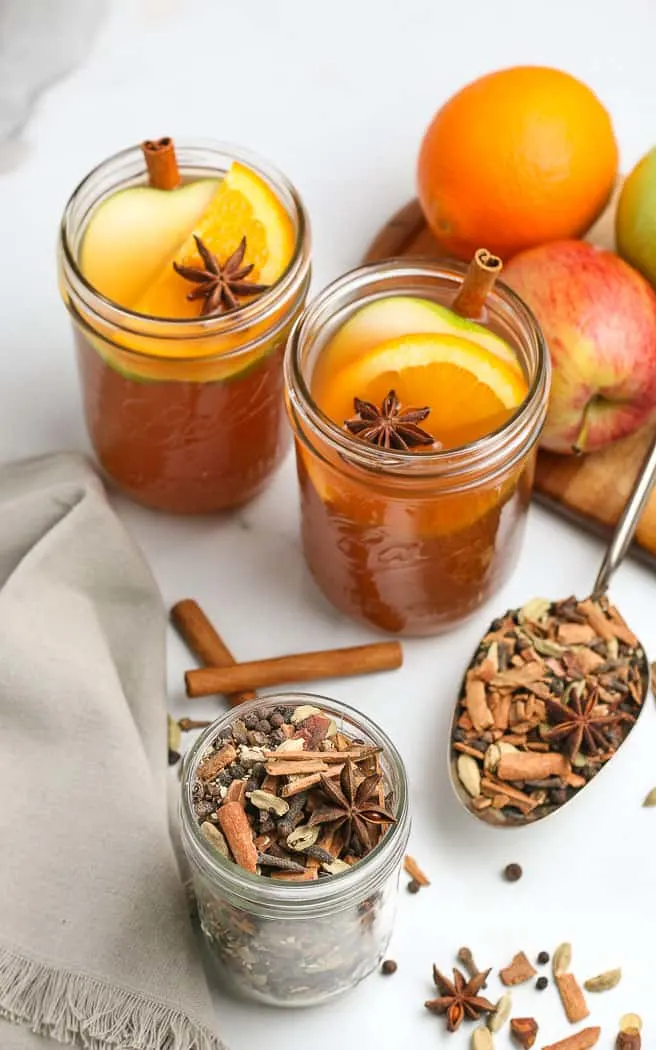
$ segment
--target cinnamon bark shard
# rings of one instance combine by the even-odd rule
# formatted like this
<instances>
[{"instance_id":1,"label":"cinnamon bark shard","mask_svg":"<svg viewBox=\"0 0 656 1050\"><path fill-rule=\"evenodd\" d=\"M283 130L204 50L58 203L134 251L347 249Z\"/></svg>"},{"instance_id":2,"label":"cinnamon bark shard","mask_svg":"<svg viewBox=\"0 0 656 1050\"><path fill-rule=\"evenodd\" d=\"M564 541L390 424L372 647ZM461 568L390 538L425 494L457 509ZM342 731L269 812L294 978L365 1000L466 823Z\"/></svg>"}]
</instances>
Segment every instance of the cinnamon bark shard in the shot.
<instances>
[{"instance_id":1,"label":"cinnamon bark shard","mask_svg":"<svg viewBox=\"0 0 656 1050\"><path fill-rule=\"evenodd\" d=\"M226 802L218 811L218 820L226 840L236 863L245 870L256 874L258 854L254 842L251 827L243 807L237 802Z\"/></svg>"},{"instance_id":2,"label":"cinnamon bark shard","mask_svg":"<svg viewBox=\"0 0 656 1050\"><path fill-rule=\"evenodd\" d=\"M525 1050L529 1050L534 1045L537 1038L538 1030L538 1024L534 1018L514 1018L510 1020L510 1028L512 1036L517 1043Z\"/></svg>"},{"instance_id":3,"label":"cinnamon bark shard","mask_svg":"<svg viewBox=\"0 0 656 1050\"><path fill-rule=\"evenodd\" d=\"M528 959L524 952L520 952L514 956L510 965L499 971L499 975L501 980L504 985L510 987L524 983L531 979L537 972Z\"/></svg>"},{"instance_id":4,"label":"cinnamon bark shard","mask_svg":"<svg viewBox=\"0 0 656 1050\"><path fill-rule=\"evenodd\" d=\"M597 1026L584 1029L564 1039L552 1044L543 1047L542 1050L589 1050L597 1044L601 1033L601 1028Z\"/></svg>"},{"instance_id":5,"label":"cinnamon bark shard","mask_svg":"<svg viewBox=\"0 0 656 1050\"><path fill-rule=\"evenodd\" d=\"M237 756L237 749L231 744L227 744L217 752L214 753L200 764L197 771L197 775L199 779L205 781L212 780L226 767L236 760Z\"/></svg>"},{"instance_id":6,"label":"cinnamon bark shard","mask_svg":"<svg viewBox=\"0 0 656 1050\"><path fill-rule=\"evenodd\" d=\"M498 777L503 780L515 781L538 780L553 776L566 777L571 771L570 763L564 755L557 752L547 753L515 751L502 753L496 771Z\"/></svg>"},{"instance_id":7,"label":"cinnamon bark shard","mask_svg":"<svg viewBox=\"0 0 656 1050\"><path fill-rule=\"evenodd\" d=\"M556 974L555 980L567 1018L572 1023L576 1023L589 1016L589 1010L582 990L573 974L569 973Z\"/></svg>"}]
</instances>

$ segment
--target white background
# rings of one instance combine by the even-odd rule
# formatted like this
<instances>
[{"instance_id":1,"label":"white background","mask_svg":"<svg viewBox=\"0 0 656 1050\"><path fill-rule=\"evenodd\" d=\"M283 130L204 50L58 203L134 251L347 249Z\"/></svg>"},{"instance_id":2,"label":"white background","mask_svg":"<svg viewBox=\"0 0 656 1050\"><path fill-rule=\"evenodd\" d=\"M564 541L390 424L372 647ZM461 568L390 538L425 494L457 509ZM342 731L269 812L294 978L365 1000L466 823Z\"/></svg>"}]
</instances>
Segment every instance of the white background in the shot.
<instances>
[{"instance_id":1,"label":"white background","mask_svg":"<svg viewBox=\"0 0 656 1050\"><path fill-rule=\"evenodd\" d=\"M446 3L435 0L259 0L115 2L85 67L47 93L28 126L26 158L16 171L0 176L0 224L3 258L0 286L0 455L5 459L66 447L86 448L67 318L58 298L54 259L56 227L66 196L90 167L114 151L149 136L210 136L242 143L268 156L295 181L307 202L314 228L316 289L356 262L381 222L413 193L414 161L422 130L441 101L467 80L496 67L520 62L559 65L591 83L614 114L625 171L656 141L655 9L650 0L550 0L550 4L510 0ZM609 967L624 966L624 979L617 991L590 998L594 1022L604 1025L600 1048L612 1048L620 1014L635 1009L646 1019L645 1047L656 1045L653 950L656 811L641 809L642 798L656 783L656 717L651 697L639 727L607 773L566 812L538 827L507 832L480 827L457 809L446 776L446 733L458 681L476 640L492 614L490 609L465 628L441 639L407 642L405 668L390 675L316 686L366 710L394 736L409 766L414 814L412 850L430 874L434 885L414 898L403 891L391 953L400 965L394 978L375 976L331 1007L299 1012L265 1010L217 997L220 1033L234 1050L305 1045L316 1050L376 1046L377 1050L468 1045L468 1029L448 1038L441 1021L424 1011L433 960L448 969L460 944L471 944L481 965L504 966L520 948L532 956L566 938L574 943L574 970L582 979ZM192 595L206 608L240 658L368 641L371 633L344 620L325 604L306 573L298 543L295 480L291 457L267 493L243 512L220 519L174 520L114 501L153 567L167 603ZM541 511L533 508L520 569L495 604L498 611L536 595L584 594L595 576L599 543ZM655 656L654 575L627 563L612 586L613 597ZM514 1015L535 1015L542 1024L538 1047L570 1032L553 988L540 995L528 985L516 992ZM171 705L188 712L180 681L189 660L178 640L171 639L169 672ZM511 887L499 877L507 861L521 861L526 877ZM206 699L192 708L198 715L218 712L216 701ZM496 1047L509 1045L504 1032Z\"/></svg>"}]
</instances>

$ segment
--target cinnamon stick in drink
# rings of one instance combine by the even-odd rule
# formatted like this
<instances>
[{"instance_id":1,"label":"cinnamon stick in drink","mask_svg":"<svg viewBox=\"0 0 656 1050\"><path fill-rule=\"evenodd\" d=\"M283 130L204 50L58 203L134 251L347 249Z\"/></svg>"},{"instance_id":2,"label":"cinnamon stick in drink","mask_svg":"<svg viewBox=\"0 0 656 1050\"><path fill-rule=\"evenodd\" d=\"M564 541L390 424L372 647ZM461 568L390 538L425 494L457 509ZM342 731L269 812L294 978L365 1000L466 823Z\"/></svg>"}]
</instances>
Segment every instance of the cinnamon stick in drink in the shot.
<instances>
[{"instance_id":1,"label":"cinnamon stick in drink","mask_svg":"<svg viewBox=\"0 0 656 1050\"><path fill-rule=\"evenodd\" d=\"M147 168L150 187L158 189L168 190L175 189L180 183L180 175L173 140L169 137L164 137L157 140L146 140L141 145Z\"/></svg>"},{"instance_id":2,"label":"cinnamon stick in drink","mask_svg":"<svg viewBox=\"0 0 656 1050\"><path fill-rule=\"evenodd\" d=\"M452 304L452 309L461 316L473 320L479 320L484 314L485 302L497 279L501 272L503 265L502 260L485 249L481 248L477 250L470 264L462 284Z\"/></svg>"},{"instance_id":3,"label":"cinnamon stick in drink","mask_svg":"<svg viewBox=\"0 0 656 1050\"><path fill-rule=\"evenodd\" d=\"M206 668L188 671L185 676L187 695L192 698L219 693L227 693L248 689L327 678L335 678L366 674L395 669L402 665L403 657L401 645L397 642L385 642L354 647L288 655L276 658L234 664L230 666Z\"/></svg>"},{"instance_id":4,"label":"cinnamon stick in drink","mask_svg":"<svg viewBox=\"0 0 656 1050\"><path fill-rule=\"evenodd\" d=\"M171 622L187 645L202 664L211 667L223 667L235 664L234 657L198 603L192 599L183 599L173 606L170 613ZM229 705L234 706L254 698L256 694L251 691L239 691L225 695Z\"/></svg>"}]
</instances>

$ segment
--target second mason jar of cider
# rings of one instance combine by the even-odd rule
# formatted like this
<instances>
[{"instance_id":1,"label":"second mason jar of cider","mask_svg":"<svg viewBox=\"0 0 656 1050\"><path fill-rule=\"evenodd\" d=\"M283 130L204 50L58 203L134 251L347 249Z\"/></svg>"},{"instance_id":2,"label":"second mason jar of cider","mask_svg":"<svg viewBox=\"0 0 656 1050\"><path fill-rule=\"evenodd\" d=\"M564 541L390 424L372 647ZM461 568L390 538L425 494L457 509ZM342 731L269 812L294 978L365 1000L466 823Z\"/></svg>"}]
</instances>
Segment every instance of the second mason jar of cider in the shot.
<instances>
[{"instance_id":1,"label":"second mason jar of cider","mask_svg":"<svg viewBox=\"0 0 656 1050\"><path fill-rule=\"evenodd\" d=\"M548 358L541 333L530 311L511 290L499 283L488 293L482 315L475 321L451 309L463 282L465 267L399 260L365 267L340 278L307 307L292 334L284 363L288 410L296 440L303 548L310 570L325 596L341 611L389 632L412 635L432 635L464 620L505 581L518 556L532 485L537 440L546 415L549 381Z\"/></svg>"},{"instance_id":2,"label":"second mason jar of cider","mask_svg":"<svg viewBox=\"0 0 656 1050\"><path fill-rule=\"evenodd\" d=\"M304 208L293 186L273 166L243 150L212 143L173 144L167 138L125 150L101 164L80 183L65 208L60 235L61 290L73 322L85 415L91 441L103 472L129 497L150 507L176 513L203 513L243 504L263 488L288 447L282 383L282 356L289 331L305 303L310 273L309 228Z\"/></svg>"}]
</instances>

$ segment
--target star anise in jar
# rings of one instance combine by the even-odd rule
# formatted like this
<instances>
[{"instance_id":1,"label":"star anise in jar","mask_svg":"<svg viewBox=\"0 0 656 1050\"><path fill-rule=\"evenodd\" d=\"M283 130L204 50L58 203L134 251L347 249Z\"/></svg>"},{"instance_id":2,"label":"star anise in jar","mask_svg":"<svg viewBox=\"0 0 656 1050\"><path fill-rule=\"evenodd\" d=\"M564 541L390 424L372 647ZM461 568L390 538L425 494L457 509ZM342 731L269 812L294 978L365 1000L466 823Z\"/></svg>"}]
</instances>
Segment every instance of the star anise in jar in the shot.
<instances>
[{"instance_id":1,"label":"star anise in jar","mask_svg":"<svg viewBox=\"0 0 656 1050\"><path fill-rule=\"evenodd\" d=\"M494 1004L478 994L484 985L491 970L479 973L468 981L459 969L453 968L453 981L448 980L434 965L433 970L433 980L441 997L425 1002L426 1008L439 1015L446 1015L447 1027L448 1032L455 1032L465 1018L474 1021L478 1020L484 1015L495 1010Z\"/></svg>"},{"instance_id":2,"label":"star anise in jar","mask_svg":"<svg viewBox=\"0 0 656 1050\"><path fill-rule=\"evenodd\" d=\"M552 727L544 733L544 738L555 743L571 760L579 751L593 756L601 752L616 749L617 743L611 730L623 721L635 722L635 718L626 712L609 709L607 705L600 704L598 691L592 687L587 694L580 695L576 688L571 688L566 702L560 702L553 699L546 699L545 703L549 721Z\"/></svg>"},{"instance_id":3,"label":"star anise in jar","mask_svg":"<svg viewBox=\"0 0 656 1050\"><path fill-rule=\"evenodd\" d=\"M198 285L186 298L190 300L202 299L201 316L208 316L228 312L241 306L239 299L256 295L268 289L268 285L245 281L245 278L252 272L254 263L242 266L246 250L246 238L243 237L237 249L222 264L214 253L210 251L200 238L194 234L194 239L205 268L188 266L173 262L175 272L185 279Z\"/></svg>"},{"instance_id":4,"label":"star anise in jar","mask_svg":"<svg viewBox=\"0 0 656 1050\"><path fill-rule=\"evenodd\" d=\"M355 764L347 759L337 784L335 779L321 775L320 788L328 803L316 808L309 819L309 825L330 824L336 830L341 827L345 827L347 844L353 835L367 852L373 847L369 827L396 823L396 818L378 802L377 791L382 779L382 774L373 774L360 781Z\"/></svg>"},{"instance_id":5,"label":"star anise in jar","mask_svg":"<svg viewBox=\"0 0 656 1050\"><path fill-rule=\"evenodd\" d=\"M353 402L356 416L346 421L344 425L349 432L378 447L403 451L408 451L415 447L431 445L438 449L441 445L429 433L418 426L430 413L429 407L403 409L394 390L390 390L379 409L372 403L356 397Z\"/></svg>"}]
</instances>

